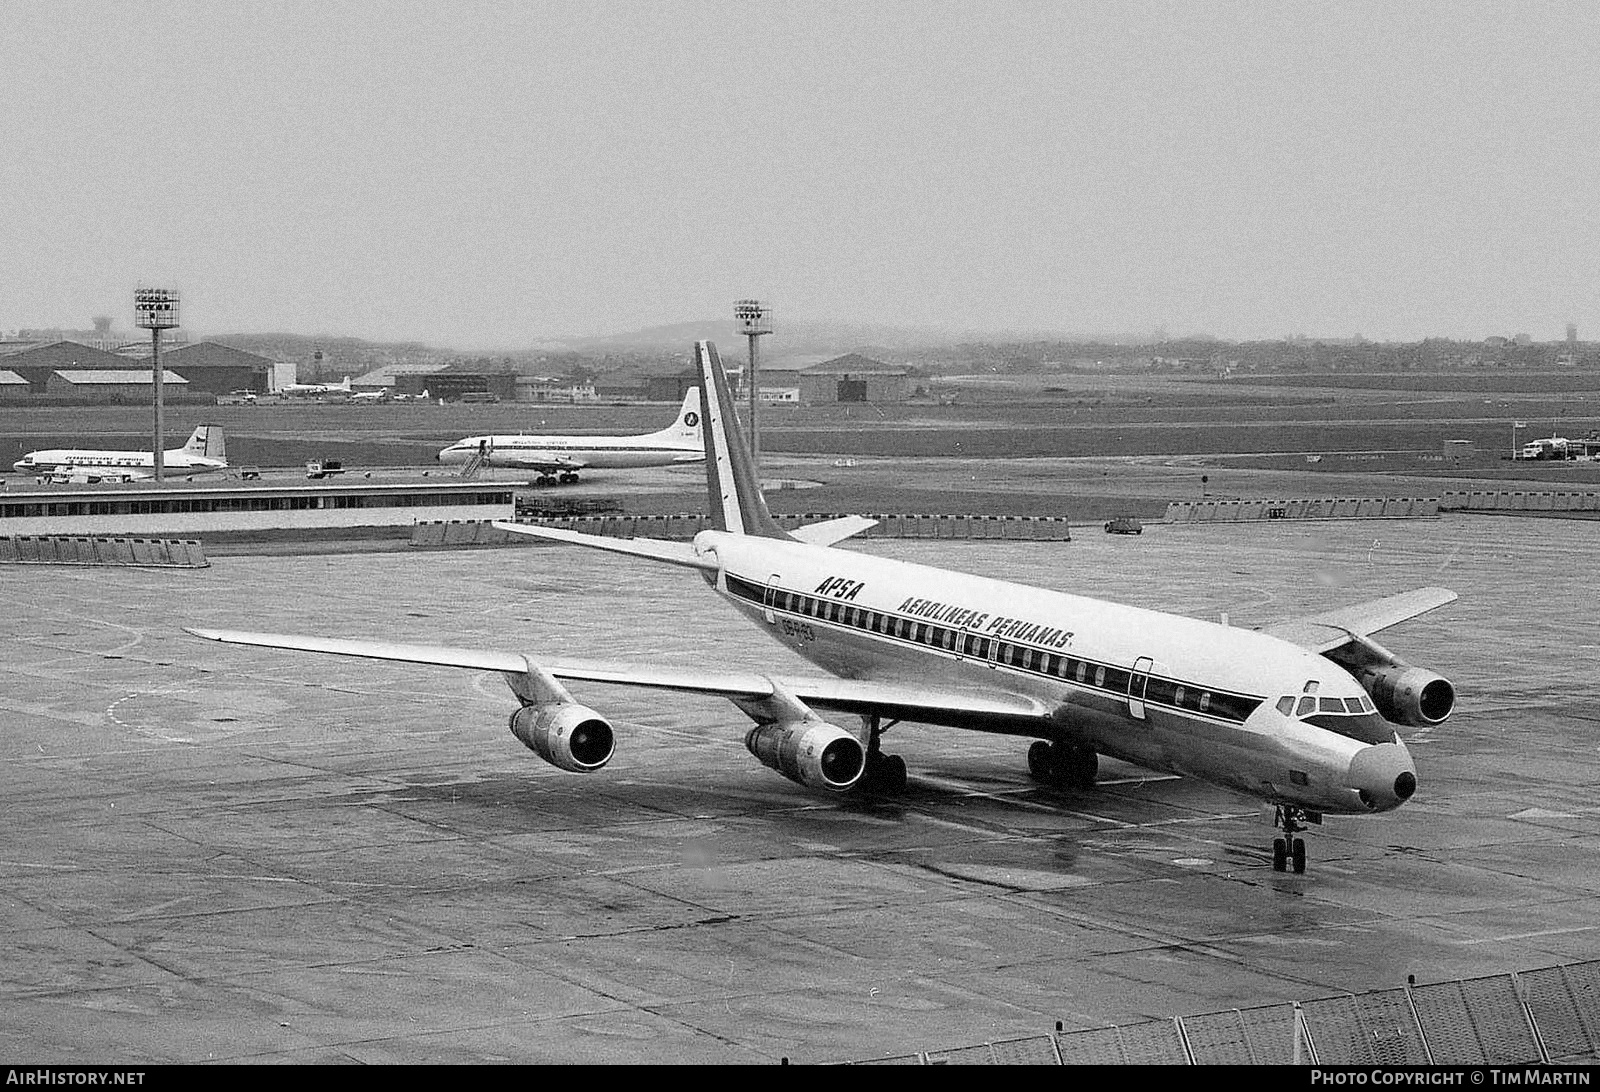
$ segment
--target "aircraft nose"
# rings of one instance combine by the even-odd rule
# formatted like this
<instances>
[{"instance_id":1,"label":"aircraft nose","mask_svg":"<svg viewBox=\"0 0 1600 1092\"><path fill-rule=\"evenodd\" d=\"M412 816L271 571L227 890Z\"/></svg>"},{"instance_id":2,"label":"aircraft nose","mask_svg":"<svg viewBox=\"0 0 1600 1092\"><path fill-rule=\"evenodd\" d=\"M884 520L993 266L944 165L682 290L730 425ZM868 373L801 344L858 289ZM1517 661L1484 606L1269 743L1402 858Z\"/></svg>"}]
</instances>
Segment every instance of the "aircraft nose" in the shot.
<instances>
[{"instance_id":1,"label":"aircraft nose","mask_svg":"<svg viewBox=\"0 0 1600 1092\"><path fill-rule=\"evenodd\" d=\"M1417 785L1414 763L1406 747L1399 742L1369 746L1358 752L1352 759L1348 776L1349 784L1356 789L1364 805L1374 811L1386 811L1397 807L1414 795Z\"/></svg>"}]
</instances>

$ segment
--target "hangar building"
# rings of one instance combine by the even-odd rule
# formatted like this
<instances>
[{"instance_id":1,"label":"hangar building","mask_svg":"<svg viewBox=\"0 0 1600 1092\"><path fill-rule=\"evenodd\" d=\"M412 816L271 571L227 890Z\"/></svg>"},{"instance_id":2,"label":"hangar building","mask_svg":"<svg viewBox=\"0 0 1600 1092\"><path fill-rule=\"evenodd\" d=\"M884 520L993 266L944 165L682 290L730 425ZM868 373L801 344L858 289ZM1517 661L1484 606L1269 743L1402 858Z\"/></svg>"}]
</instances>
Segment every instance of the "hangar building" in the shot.
<instances>
[{"instance_id":1,"label":"hangar building","mask_svg":"<svg viewBox=\"0 0 1600 1092\"><path fill-rule=\"evenodd\" d=\"M900 402L908 399L910 391L910 370L902 366L890 365L853 353L801 369L796 373L800 401L805 404L875 402ZM763 388L779 385L775 382L768 383L766 369L762 369L761 382Z\"/></svg>"},{"instance_id":2,"label":"hangar building","mask_svg":"<svg viewBox=\"0 0 1600 1092\"><path fill-rule=\"evenodd\" d=\"M0 402L13 402L24 401L31 397L32 386L27 380L13 371L5 370L0 370Z\"/></svg>"},{"instance_id":3,"label":"hangar building","mask_svg":"<svg viewBox=\"0 0 1600 1092\"><path fill-rule=\"evenodd\" d=\"M269 377L274 364L268 358L214 342L199 342L162 353L162 364L187 379L192 391L216 394L247 390L264 394L269 388Z\"/></svg>"},{"instance_id":4,"label":"hangar building","mask_svg":"<svg viewBox=\"0 0 1600 1092\"><path fill-rule=\"evenodd\" d=\"M51 373L46 382L46 395L54 399L91 403L150 403L153 398L153 376L149 369L62 369ZM188 401L189 382L175 372L162 368L164 400Z\"/></svg>"}]
</instances>

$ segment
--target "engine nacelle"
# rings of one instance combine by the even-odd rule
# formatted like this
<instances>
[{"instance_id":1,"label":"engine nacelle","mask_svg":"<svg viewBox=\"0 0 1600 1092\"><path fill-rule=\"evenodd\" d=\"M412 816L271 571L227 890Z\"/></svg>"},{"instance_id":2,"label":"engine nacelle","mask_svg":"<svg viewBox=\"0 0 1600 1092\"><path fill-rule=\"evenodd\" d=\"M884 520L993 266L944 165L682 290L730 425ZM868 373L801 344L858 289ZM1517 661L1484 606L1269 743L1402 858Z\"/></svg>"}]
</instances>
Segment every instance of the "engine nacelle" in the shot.
<instances>
[{"instance_id":1,"label":"engine nacelle","mask_svg":"<svg viewBox=\"0 0 1600 1092\"><path fill-rule=\"evenodd\" d=\"M1423 727L1441 723L1451 715L1455 701L1455 692L1450 682L1434 672L1397 662L1390 664L1372 664L1361 667L1356 673L1356 678L1368 693L1381 714L1390 722L1416 727Z\"/></svg>"},{"instance_id":2,"label":"engine nacelle","mask_svg":"<svg viewBox=\"0 0 1600 1092\"><path fill-rule=\"evenodd\" d=\"M524 705L511 715L510 731L528 747L552 765L570 772L588 773L605 766L612 756L614 748L614 734L611 724L590 708L571 702L562 702L542 705Z\"/></svg>"},{"instance_id":3,"label":"engine nacelle","mask_svg":"<svg viewBox=\"0 0 1600 1092\"><path fill-rule=\"evenodd\" d=\"M855 736L832 724L816 719L785 721L756 725L746 736L746 746L763 764L806 786L836 792L846 792L858 785L865 769L865 748Z\"/></svg>"}]
</instances>

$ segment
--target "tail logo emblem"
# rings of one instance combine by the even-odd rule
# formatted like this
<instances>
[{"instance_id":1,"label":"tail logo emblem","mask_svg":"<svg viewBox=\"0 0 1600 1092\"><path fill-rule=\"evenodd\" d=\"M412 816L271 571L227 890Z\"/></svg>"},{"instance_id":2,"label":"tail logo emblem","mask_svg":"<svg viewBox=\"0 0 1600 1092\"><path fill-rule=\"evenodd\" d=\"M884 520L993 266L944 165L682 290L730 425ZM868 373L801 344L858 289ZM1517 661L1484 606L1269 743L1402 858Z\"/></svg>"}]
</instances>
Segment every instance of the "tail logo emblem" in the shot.
<instances>
[{"instance_id":1,"label":"tail logo emblem","mask_svg":"<svg viewBox=\"0 0 1600 1092\"><path fill-rule=\"evenodd\" d=\"M683 416L683 424L687 427L692 428L697 426L699 422L699 415L691 410Z\"/></svg>"}]
</instances>

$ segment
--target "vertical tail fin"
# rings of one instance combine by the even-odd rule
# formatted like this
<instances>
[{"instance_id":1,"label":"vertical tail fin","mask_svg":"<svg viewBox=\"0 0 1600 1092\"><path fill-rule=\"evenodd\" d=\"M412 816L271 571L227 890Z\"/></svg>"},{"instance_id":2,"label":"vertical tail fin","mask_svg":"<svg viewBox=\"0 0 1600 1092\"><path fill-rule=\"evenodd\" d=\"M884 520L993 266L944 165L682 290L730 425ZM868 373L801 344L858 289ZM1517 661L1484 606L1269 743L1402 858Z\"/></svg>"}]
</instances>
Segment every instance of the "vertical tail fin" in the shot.
<instances>
[{"instance_id":1,"label":"vertical tail fin","mask_svg":"<svg viewBox=\"0 0 1600 1092\"><path fill-rule=\"evenodd\" d=\"M701 427L706 453L706 469L711 519L715 529L732 533L789 540L793 539L772 520L760 488L738 421L734 400L715 346L708 340L695 345L696 364L701 378Z\"/></svg>"},{"instance_id":2,"label":"vertical tail fin","mask_svg":"<svg viewBox=\"0 0 1600 1092\"><path fill-rule=\"evenodd\" d=\"M182 450L189 454L226 461L224 432L220 426L210 425L201 425L196 428Z\"/></svg>"},{"instance_id":3,"label":"vertical tail fin","mask_svg":"<svg viewBox=\"0 0 1600 1092\"><path fill-rule=\"evenodd\" d=\"M700 388L688 388L676 420L660 433L674 440L693 441L698 445L702 441Z\"/></svg>"}]
</instances>

